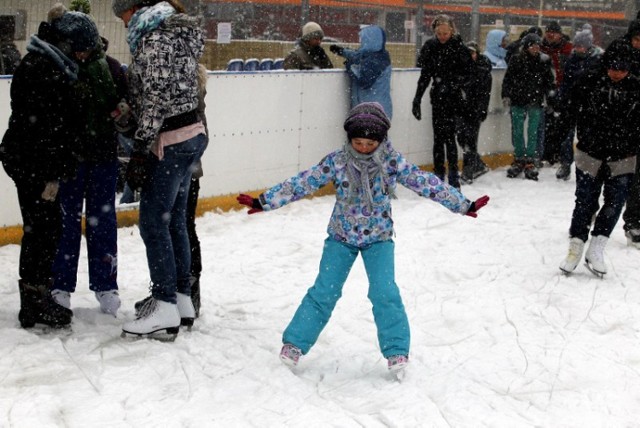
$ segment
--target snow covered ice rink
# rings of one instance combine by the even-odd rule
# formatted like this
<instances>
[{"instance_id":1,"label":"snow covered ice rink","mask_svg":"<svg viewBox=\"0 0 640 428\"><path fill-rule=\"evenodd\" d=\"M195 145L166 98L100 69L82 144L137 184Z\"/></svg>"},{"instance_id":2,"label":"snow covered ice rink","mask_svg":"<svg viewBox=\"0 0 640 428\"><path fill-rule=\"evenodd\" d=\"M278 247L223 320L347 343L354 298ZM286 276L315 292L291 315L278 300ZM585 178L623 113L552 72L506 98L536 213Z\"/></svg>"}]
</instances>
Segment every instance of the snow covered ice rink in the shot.
<instances>
[{"instance_id":1,"label":"snow covered ice rink","mask_svg":"<svg viewBox=\"0 0 640 428\"><path fill-rule=\"evenodd\" d=\"M539 182L505 178L506 167L485 175L462 191L471 200L487 193L492 199L475 220L455 214L400 187L393 209L396 228L396 275L412 327L410 363L403 383L391 378L378 348L362 261L358 258L330 322L318 342L293 373L279 361L281 335L304 294L314 281L333 201L332 196L300 201L277 211L249 216L244 209L226 213L209 213L196 221L203 251L202 313L191 332L182 331L174 343L119 338L122 324L133 317L133 303L147 295L148 279L144 247L136 227L119 229L119 281L123 305L117 319L100 313L98 304L88 286L86 259L81 260L78 288L71 301L75 316L71 329L43 334L40 329L21 330L17 317L19 302L17 283L18 245L0 247L0 290L3 300L0 317L0 427L126 427L130 426L211 427L640 427L640 251L627 246L620 220L605 251L609 274L599 280L581 264L572 276L563 276L557 267L566 255L575 181L556 181L554 168L542 168Z\"/></svg>"}]
</instances>

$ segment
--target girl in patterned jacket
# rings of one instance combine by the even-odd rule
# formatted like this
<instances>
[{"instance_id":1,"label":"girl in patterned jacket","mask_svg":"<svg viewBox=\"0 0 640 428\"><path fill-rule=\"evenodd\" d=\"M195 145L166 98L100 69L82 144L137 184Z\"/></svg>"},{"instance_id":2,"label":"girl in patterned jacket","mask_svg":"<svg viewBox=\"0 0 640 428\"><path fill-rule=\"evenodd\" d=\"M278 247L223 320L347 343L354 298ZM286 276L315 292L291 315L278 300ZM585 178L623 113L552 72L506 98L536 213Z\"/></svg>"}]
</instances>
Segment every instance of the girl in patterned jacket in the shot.
<instances>
[{"instance_id":1,"label":"girl in patterned jacket","mask_svg":"<svg viewBox=\"0 0 640 428\"><path fill-rule=\"evenodd\" d=\"M134 147L127 169L127 181L132 189L140 188L139 229L146 248L148 265L151 281L151 295L136 303L136 319L123 325L123 334L143 335L152 334L163 330L172 335L177 333L181 325L190 328L195 320L195 309L191 300L190 270L191 260L186 217L188 193L194 165L200 158L208 142L205 128L198 113L198 64L204 50L204 35L198 19L187 15L184 7L176 0L112 0L112 7L115 15L121 18L127 28L127 40L133 59L128 69L129 85L129 99L137 124L134 139Z\"/></svg>"},{"instance_id":2,"label":"girl in patterned jacket","mask_svg":"<svg viewBox=\"0 0 640 428\"><path fill-rule=\"evenodd\" d=\"M435 175L421 170L406 160L403 155L394 150L387 138L390 122L379 103L360 103L351 110L344 124L348 140L344 147L328 155L315 166L269 189L256 198L243 194L237 197L238 202L250 207L249 214L274 210L308 195L332 182L336 190L336 201L329 225L318 275L314 285L309 289L283 336L283 346L279 357L290 367L297 365L300 356L306 354L315 343L341 295L341 291L357 255L361 253L370 283L368 296L372 303L374 318L377 327L379 345L391 371L396 371L405 367L408 362L410 336L408 320L394 276L394 261L393 222L391 216L391 202L397 182L423 196L439 203L453 212L476 217L478 210L490 200L486 195L473 202L469 201L455 188L446 184Z\"/></svg>"}]
</instances>

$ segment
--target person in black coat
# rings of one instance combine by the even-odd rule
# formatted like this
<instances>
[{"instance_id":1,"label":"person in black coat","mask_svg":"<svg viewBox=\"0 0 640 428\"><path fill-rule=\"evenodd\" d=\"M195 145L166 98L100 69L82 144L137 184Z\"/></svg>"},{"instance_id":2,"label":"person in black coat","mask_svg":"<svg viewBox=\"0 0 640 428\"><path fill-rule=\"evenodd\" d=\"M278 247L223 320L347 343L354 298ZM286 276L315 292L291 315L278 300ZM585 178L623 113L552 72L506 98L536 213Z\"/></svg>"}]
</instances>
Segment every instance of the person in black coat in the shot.
<instances>
[{"instance_id":1,"label":"person in black coat","mask_svg":"<svg viewBox=\"0 0 640 428\"><path fill-rule=\"evenodd\" d=\"M417 120L421 120L421 104L422 98L428 86L432 83L430 94L432 109L432 119L434 136L433 151L434 173L443 180L445 176L445 149L448 168L448 181L450 185L459 188L457 149L455 138L456 117L461 115L466 98L465 87L470 80L474 65L468 49L464 44L461 37L457 34L452 18L446 15L439 15L434 18L432 25L435 37L428 39L423 46L418 57L417 66L422 69L413 102L412 113Z\"/></svg>"},{"instance_id":2,"label":"person in black coat","mask_svg":"<svg viewBox=\"0 0 640 428\"><path fill-rule=\"evenodd\" d=\"M634 247L640 249L640 144L638 147L639 151L636 157L636 168L633 182L630 188L625 210L622 215L625 233L629 245ZM636 20L630 22L627 33L623 36L621 40L632 47L632 53L630 73L636 77L640 78L640 11Z\"/></svg>"},{"instance_id":3,"label":"person in black coat","mask_svg":"<svg viewBox=\"0 0 640 428\"><path fill-rule=\"evenodd\" d=\"M57 197L58 183L75 175L77 161L74 153L77 143L78 101L74 95L74 84L77 79L78 66L69 57L68 45L63 36L48 23L42 22L36 35L32 36L27 47L27 53L14 73L10 91L12 110L7 130L0 146L0 156L5 170L15 183L23 222L23 234L19 262L21 307L19 317L22 327L27 328L39 323L55 326L62 326L71 323L72 312L53 302L50 292L51 271L57 243L61 230L61 213Z\"/></svg>"},{"instance_id":4,"label":"person in black coat","mask_svg":"<svg viewBox=\"0 0 640 428\"><path fill-rule=\"evenodd\" d=\"M581 75L596 66L599 61L603 50L593 45L593 35L587 31L581 31L575 34L573 43L574 47L573 51L567 60L564 66L564 77L559 89L557 96L557 108L559 115L566 115L562 106L566 104L571 89ZM556 173L556 178L566 180L570 179L571 167L574 159L573 152L573 147L575 135L575 127L569 127L568 134L562 142L560 150L560 160L561 164Z\"/></svg>"},{"instance_id":5,"label":"person in black coat","mask_svg":"<svg viewBox=\"0 0 640 428\"><path fill-rule=\"evenodd\" d=\"M507 172L508 178L515 178L524 171L526 179L537 180L538 172L535 166L539 124L543 111L543 106L545 99L553 88L554 80L549 59L546 55L540 53L541 38L535 34L529 34L522 40L522 50L511 59L503 80L502 91L502 97L504 105L511 108L512 137L514 148L514 162ZM525 119L527 123L527 140L525 145L524 128Z\"/></svg>"},{"instance_id":6,"label":"person in black coat","mask_svg":"<svg viewBox=\"0 0 640 428\"><path fill-rule=\"evenodd\" d=\"M461 179L470 185L476 177L488 171L488 167L484 163L478 153L478 140L481 123L487 118L492 84L492 78L491 74L492 64L488 57L480 53L477 43L472 41L466 44L475 65L469 81L465 86L465 93L467 102L463 104L461 113L458 117L456 133L458 141L463 150L463 170Z\"/></svg>"},{"instance_id":7,"label":"person in black coat","mask_svg":"<svg viewBox=\"0 0 640 428\"><path fill-rule=\"evenodd\" d=\"M640 80L631 74L632 48L628 43L618 39L607 48L602 58L602 66L581 76L570 92L569 118L577 127L577 143L575 156L576 170L576 199L569 231L570 245L567 257L560 265L561 270L567 273L574 271L581 258L585 243L589 239L589 247L586 252L585 259L590 270L600 277L607 273L604 261L604 250L609 237L617 222L623 209L634 174L640 129ZM599 210L599 198L603 193L604 203Z\"/></svg>"}]
</instances>

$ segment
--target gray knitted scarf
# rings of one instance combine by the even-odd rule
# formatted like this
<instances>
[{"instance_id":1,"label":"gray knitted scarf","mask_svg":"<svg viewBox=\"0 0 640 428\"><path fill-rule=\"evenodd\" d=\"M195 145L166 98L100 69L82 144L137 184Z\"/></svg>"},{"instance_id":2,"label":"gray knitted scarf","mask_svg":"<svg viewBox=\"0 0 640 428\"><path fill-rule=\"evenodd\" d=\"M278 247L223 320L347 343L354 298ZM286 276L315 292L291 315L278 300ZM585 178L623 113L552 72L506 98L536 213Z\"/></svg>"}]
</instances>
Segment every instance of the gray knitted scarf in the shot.
<instances>
[{"instance_id":1,"label":"gray knitted scarf","mask_svg":"<svg viewBox=\"0 0 640 428\"><path fill-rule=\"evenodd\" d=\"M55 46L42 40L35 35L32 35L27 46L27 51L37 53L50 58L69 79L73 81L77 80L78 66L74 61L69 58L59 49Z\"/></svg>"},{"instance_id":2,"label":"gray knitted scarf","mask_svg":"<svg viewBox=\"0 0 640 428\"><path fill-rule=\"evenodd\" d=\"M350 186L349 191L348 201L353 203L362 190L364 195L363 200L369 209L373 207L373 197L371 188L377 177L380 176L383 194L388 194L390 198L396 199L393 187L388 187L386 183L388 176L383 165L384 148L382 143L374 152L367 154L360 153L353 148L352 144L348 141L344 147L344 152L346 156L346 171Z\"/></svg>"}]
</instances>

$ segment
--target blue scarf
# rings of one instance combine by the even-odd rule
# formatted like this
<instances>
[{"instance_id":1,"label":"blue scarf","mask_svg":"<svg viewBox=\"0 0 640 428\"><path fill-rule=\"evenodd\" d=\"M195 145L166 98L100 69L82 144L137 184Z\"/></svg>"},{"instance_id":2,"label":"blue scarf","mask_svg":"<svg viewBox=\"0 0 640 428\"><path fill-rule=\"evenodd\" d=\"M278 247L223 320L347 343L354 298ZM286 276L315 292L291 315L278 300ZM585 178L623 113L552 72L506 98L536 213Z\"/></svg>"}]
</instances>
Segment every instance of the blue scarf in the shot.
<instances>
[{"instance_id":1,"label":"blue scarf","mask_svg":"<svg viewBox=\"0 0 640 428\"><path fill-rule=\"evenodd\" d=\"M134 54L142 37L146 34L156 29L169 17L176 13L175 9L167 2L164 1L153 6L142 8L135 12L128 25L127 41L129 45L131 54Z\"/></svg>"},{"instance_id":2,"label":"blue scarf","mask_svg":"<svg viewBox=\"0 0 640 428\"><path fill-rule=\"evenodd\" d=\"M78 79L78 65L64 54L59 48L37 37L37 35L32 35L27 46L27 51L40 54L49 58L56 64L71 81L74 81Z\"/></svg>"}]
</instances>

